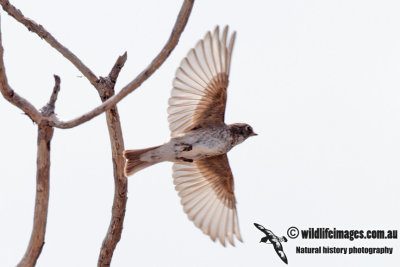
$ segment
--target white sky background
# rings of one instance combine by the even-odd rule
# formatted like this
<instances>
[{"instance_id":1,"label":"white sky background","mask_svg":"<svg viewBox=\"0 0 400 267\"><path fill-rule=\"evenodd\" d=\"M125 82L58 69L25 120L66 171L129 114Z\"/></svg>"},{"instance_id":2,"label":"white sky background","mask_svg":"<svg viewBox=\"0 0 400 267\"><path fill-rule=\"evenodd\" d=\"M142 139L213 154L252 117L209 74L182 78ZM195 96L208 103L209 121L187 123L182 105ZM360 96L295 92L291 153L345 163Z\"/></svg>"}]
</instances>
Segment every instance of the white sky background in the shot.
<instances>
[{"instance_id":1,"label":"white sky background","mask_svg":"<svg viewBox=\"0 0 400 267\"><path fill-rule=\"evenodd\" d=\"M226 248L214 243L189 221L183 211L172 182L171 163L163 163L142 171L129 179L129 196L122 238L113 257L113 266L284 266L270 245L258 244L262 234L252 224L256 221L280 235L286 235L287 227L336 227L342 229L399 229L400 123L400 3L396 1L315 1L263 0L255 1L196 1L191 17L178 45L164 65L147 81L118 105L120 113L126 149L133 149L156 145L168 141L167 104L175 71L187 51L214 26L229 24L238 34L233 57L226 117L227 123L244 122L251 124L259 136L251 138L230 152L229 157L234 176L240 227L245 243ZM109 224L113 194L111 152L105 118L101 115L79 127L67 130L56 129L51 148L51 187L46 242L37 266L95 266L101 244ZM75 1L31 1L13 0L14 4L27 16L41 24L74 53L98 76L107 75L117 57L127 50L128 60L118 79L117 90L129 82L147 65L166 42L182 1ZM0 97L0 250L1 266L13 266L20 260L27 246L32 226L35 185L37 127L18 109ZM74 66L43 41L2 11L1 16L6 69L10 85L39 109L47 102L54 84L52 74L59 74L62 80L56 111L61 119L71 119L101 103L96 91ZM290 239L283 246L291 266L400 266L400 240L361 240L355 241ZM295 246L321 246L337 246L394 247L394 255L299 255L295 253Z\"/></svg>"}]
</instances>

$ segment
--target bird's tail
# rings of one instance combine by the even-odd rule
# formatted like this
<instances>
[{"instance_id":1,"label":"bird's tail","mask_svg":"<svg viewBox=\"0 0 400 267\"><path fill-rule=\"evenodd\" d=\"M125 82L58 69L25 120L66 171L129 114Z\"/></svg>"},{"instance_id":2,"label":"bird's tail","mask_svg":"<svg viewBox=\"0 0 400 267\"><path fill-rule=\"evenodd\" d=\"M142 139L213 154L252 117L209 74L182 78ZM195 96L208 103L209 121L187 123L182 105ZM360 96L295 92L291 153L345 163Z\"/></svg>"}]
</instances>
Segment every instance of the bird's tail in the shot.
<instances>
[{"instance_id":1,"label":"bird's tail","mask_svg":"<svg viewBox=\"0 0 400 267\"><path fill-rule=\"evenodd\" d=\"M123 154L124 158L128 161L125 162L125 167L124 171L126 176L129 176L141 170L159 162L160 161L147 161L140 158L144 154L161 146L155 146L157 147L152 147L143 149L131 150L125 150Z\"/></svg>"}]
</instances>

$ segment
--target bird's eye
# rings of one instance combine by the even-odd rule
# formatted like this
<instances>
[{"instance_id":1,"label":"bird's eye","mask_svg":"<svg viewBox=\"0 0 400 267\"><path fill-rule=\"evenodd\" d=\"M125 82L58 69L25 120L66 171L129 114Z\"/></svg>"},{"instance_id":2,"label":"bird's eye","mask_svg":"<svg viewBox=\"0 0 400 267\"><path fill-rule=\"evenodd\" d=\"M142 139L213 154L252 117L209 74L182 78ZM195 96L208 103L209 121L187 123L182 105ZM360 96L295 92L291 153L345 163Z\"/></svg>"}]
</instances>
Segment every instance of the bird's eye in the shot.
<instances>
[{"instance_id":1,"label":"bird's eye","mask_svg":"<svg viewBox=\"0 0 400 267\"><path fill-rule=\"evenodd\" d=\"M252 127L250 126L246 126L246 131L249 133L253 132Z\"/></svg>"}]
</instances>

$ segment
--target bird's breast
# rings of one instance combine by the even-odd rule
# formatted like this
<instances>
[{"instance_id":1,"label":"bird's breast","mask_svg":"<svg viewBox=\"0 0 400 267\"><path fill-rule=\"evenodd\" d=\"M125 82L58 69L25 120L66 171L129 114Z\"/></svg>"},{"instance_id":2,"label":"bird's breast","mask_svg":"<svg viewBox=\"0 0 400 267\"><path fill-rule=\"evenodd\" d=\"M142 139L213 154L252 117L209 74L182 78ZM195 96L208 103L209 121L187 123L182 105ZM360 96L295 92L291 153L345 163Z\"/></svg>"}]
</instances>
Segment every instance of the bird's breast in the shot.
<instances>
[{"instance_id":1,"label":"bird's breast","mask_svg":"<svg viewBox=\"0 0 400 267\"><path fill-rule=\"evenodd\" d=\"M174 147L176 158L181 158L185 159L196 160L212 156L223 154L230 150L230 142L224 132L220 130L205 130L201 131L195 131L184 136L174 139Z\"/></svg>"}]
</instances>

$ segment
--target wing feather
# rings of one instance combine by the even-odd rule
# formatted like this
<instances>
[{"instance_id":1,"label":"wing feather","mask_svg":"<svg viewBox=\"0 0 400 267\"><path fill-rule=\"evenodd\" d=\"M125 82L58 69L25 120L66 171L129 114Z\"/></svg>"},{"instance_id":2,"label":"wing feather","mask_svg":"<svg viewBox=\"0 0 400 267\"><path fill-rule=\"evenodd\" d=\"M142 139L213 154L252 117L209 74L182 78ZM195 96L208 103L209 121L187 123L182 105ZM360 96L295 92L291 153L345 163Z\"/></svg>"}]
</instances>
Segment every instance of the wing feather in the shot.
<instances>
[{"instance_id":1,"label":"wing feather","mask_svg":"<svg viewBox=\"0 0 400 267\"><path fill-rule=\"evenodd\" d=\"M229 71L230 67L233 47L236 34L234 33L230 36L229 44L227 44L228 32L228 27L225 27L220 36L219 27L216 27L213 33L208 32L203 39L198 42L194 48L190 50L186 57L181 62L180 66L176 71L168 109L168 118L172 137L175 137L192 129L198 127L205 127L209 125L216 125L224 123L224 119L226 103ZM186 117L183 123L181 119L183 111Z\"/></svg>"},{"instance_id":2,"label":"wing feather","mask_svg":"<svg viewBox=\"0 0 400 267\"><path fill-rule=\"evenodd\" d=\"M181 198L181 203L185 212L190 220L214 241L218 239L225 247L226 241L233 245L235 236L240 241L242 241L237 218L236 202L233 190L233 177L230 168L227 156L224 154L196 161L192 163L186 162L178 163L174 163L173 169L173 173L175 188Z\"/></svg>"}]
</instances>

